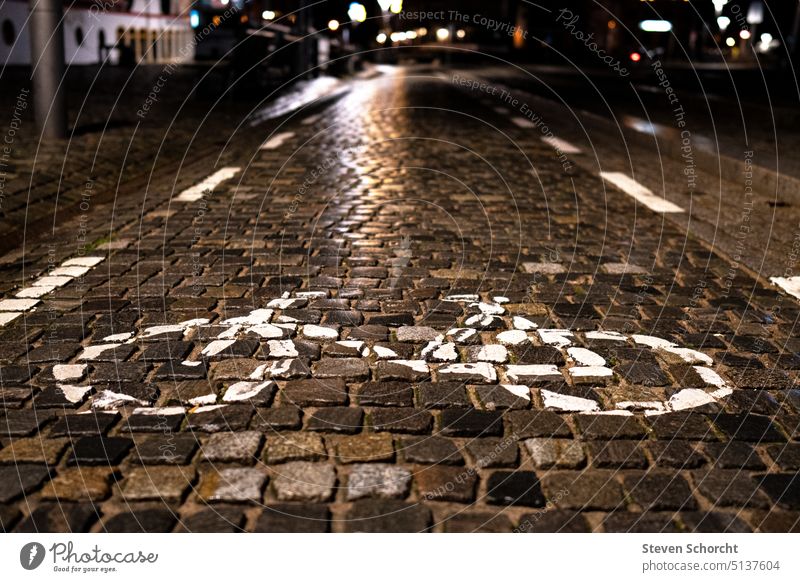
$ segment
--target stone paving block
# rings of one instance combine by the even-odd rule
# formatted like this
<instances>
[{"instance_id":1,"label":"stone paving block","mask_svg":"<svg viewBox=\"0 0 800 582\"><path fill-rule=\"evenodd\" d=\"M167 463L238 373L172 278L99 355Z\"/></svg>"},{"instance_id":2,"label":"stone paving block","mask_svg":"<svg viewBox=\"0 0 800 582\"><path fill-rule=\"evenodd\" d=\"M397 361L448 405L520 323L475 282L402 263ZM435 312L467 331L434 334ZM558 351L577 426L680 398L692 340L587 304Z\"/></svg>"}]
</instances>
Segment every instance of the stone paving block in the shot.
<instances>
[{"instance_id":1,"label":"stone paving block","mask_svg":"<svg viewBox=\"0 0 800 582\"><path fill-rule=\"evenodd\" d=\"M482 411L471 408L467 409L446 409L441 412L440 421L440 433L445 436L460 436L477 437L498 436L503 433L503 418L501 413L497 411Z\"/></svg>"},{"instance_id":2,"label":"stone paving block","mask_svg":"<svg viewBox=\"0 0 800 582\"><path fill-rule=\"evenodd\" d=\"M73 465L118 465L134 444L130 439L119 437L84 437L74 443L72 455L68 458L68 464Z\"/></svg>"},{"instance_id":3,"label":"stone paving block","mask_svg":"<svg viewBox=\"0 0 800 582\"><path fill-rule=\"evenodd\" d=\"M91 526L97 519L98 510L92 503L42 503L24 519L18 523L14 530L18 533L83 533L88 531Z\"/></svg>"},{"instance_id":4,"label":"stone paving block","mask_svg":"<svg viewBox=\"0 0 800 582\"><path fill-rule=\"evenodd\" d=\"M426 436L422 437L411 437L402 439L398 448L399 452L401 452L405 461L410 462L424 464L463 464L464 460L462 455L457 445L451 439L434 436L431 437Z\"/></svg>"},{"instance_id":5,"label":"stone paving block","mask_svg":"<svg viewBox=\"0 0 800 582\"><path fill-rule=\"evenodd\" d=\"M768 499L758 489L759 485L758 481L739 471L731 470L709 470L702 472L695 472L693 478L697 490L710 501L715 508L738 507L748 507L765 508L769 506Z\"/></svg>"},{"instance_id":6,"label":"stone paving block","mask_svg":"<svg viewBox=\"0 0 800 582\"><path fill-rule=\"evenodd\" d=\"M554 467L576 469L584 465L586 458L582 448L580 442L566 439L556 439L538 438L536 439L529 439L524 442L525 447L533 462L537 468L548 469Z\"/></svg>"},{"instance_id":7,"label":"stone paving block","mask_svg":"<svg viewBox=\"0 0 800 582\"><path fill-rule=\"evenodd\" d=\"M652 512L642 513L637 513L620 511L616 511L608 514L603 520L602 524L603 530L607 533L678 533L680 530L673 520L673 515L670 513L656 513Z\"/></svg>"},{"instance_id":8,"label":"stone paving block","mask_svg":"<svg viewBox=\"0 0 800 582\"><path fill-rule=\"evenodd\" d=\"M626 472L623 477L623 485L631 499L646 511L677 510L685 511L696 509L697 503L686 480L679 474L670 472L656 471L644 472Z\"/></svg>"},{"instance_id":9,"label":"stone paving block","mask_svg":"<svg viewBox=\"0 0 800 582\"><path fill-rule=\"evenodd\" d=\"M282 390L282 400L284 404L293 404L297 406L331 406L348 404L348 392L343 379L312 380L297 380L288 382Z\"/></svg>"},{"instance_id":10,"label":"stone paving block","mask_svg":"<svg viewBox=\"0 0 800 582\"><path fill-rule=\"evenodd\" d=\"M531 402L530 395L530 389L526 386L520 386L500 385L498 386L478 386L474 387L475 393L483 409L491 411L497 410L520 409L524 409L529 407Z\"/></svg>"},{"instance_id":11,"label":"stone paving block","mask_svg":"<svg viewBox=\"0 0 800 582\"><path fill-rule=\"evenodd\" d=\"M291 405L287 406L281 406L277 408L261 409L256 410L250 425L251 429L262 431L268 434L275 431L298 429L301 427L301 410L294 406Z\"/></svg>"},{"instance_id":12,"label":"stone paving block","mask_svg":"<svg viewBox=\"0 0 800 582\"><path fill-rule=\"evenodd\" d=\"M11 532L14 526L22 514L16 507L8 505L0 506L0 532L5 533Z\"/></svg>"},{"instance_id":13,"label":"stone paving block","mask_svg":"<svg viewBox=\"0 0 800 582\"><path fill-rule=\"evenodd\" d=\"M562 416L552 412L535 410L528 410L524 411L510 411L505 416L509 425L509 430L518 438L553 437L572 437L572 432Z\"/></svg>"},{"instance_id":14,"label":"stone paving block","mask_svg":"<svg viewBox=\"0 0 800 582\"><path fill-rule=\"evenodd\" d=\"M581 513L573 511L553 509L548 506L536 512L525 514L521 516L517 525L514 529L514 532L523 533L590 533L591 529L585 518Z\"/></svg>"},{"instance_id":15,"label":"stone paving block","mask_svg":"<svg viewBox=\"0 0 800 582\"><path fill-rule=\"evenodd\" d=\"M267 505L257 521L254 530L255 532L274 533L326 533L330 531L330 512L327 506L323 504L296 504L284 503Z\"/></svg>"},{"instance_id":16,"label":"stone paving block","mask_svg":"<svg viewBox=\"0 0 800 582\"><path fill-rule=\"evenodd\" d=\"M595 470L593 471L570 471L548 472L542 476L542 485L549 500L556 498L555 504L560 508L567 509L609 511L624 507L624 496L622 488L615 478L615 473L611 471Z\"/></svg>"},{"instance_id":17,"label":"stone paving block","mask_svg":"<svg viewBox=\"0 0 800 582\"><path fill-rule=\"evenodd\" d=\"M48 468L43 465L20 465L12 466L0 467L0 503L7 503L17 497L30 492L39 487L50 475Z\"/></svg>"},{"instance_id":18,"label":"stone paving block","mask_svg":"<svg viewBox=\"0 0 800 582\"><path fill-rule=\"evenodd\" d=\"M542 491L539 479L535 472L525 471L495 471L490 476L487 482L487 502L496 505L511 505L533 507L543 507L545 503L545 497Z\"/></svg>"},{"instance_id":19,"label":"stone paving block","mask_svg":"<svg viewBox=\"0 0 800 582\"><path fill-rule=\"evenodd\" d=\"M100 531L111 533L167 533L172 530L177 520L176 514L167 509L146 508L121 513L108 517L104 517L102 521Z\"/></svg>"},{"instance_id":20,"label":"stone paving block","mask_svg":"<svg viewBox=\"0 0 800 582\"><path fill-rule=\"evenodd\" d=\"M420 434L430 432L433 422L433 418L429 412L423 410L412 408L379 408L369 411L368 415L369 423L373 430L377 432L387 431L388 432L410 434Z\"/></svg>"},{"instance_id":21,"label":"stone paving block","mask_svg":"<svg viewBox=\"0 0 800 582\"><path fill-rule=\"evenodd\" d=\"M62 438L44 439L35 438L22 439L11 442L10 445L0 450L0 465L14 465L25 463L48 465L52 466L58 463L69 443L68 439Z\"/></svg>"},{"instance_id":22,"label":"stone paving block","mask_svg":"<svg viewBox=\"0 0 800 582\"><path fill-rule=\"evenodd\" d=\"M465 447L476 466L480 468L505 467L510 467L516 465L519 454L518 443L515 435L504 438L477 438L471 439L467 442Z\"/></svg>"},{"instance_id":23,"label":"stone paving block","mask_svg":"<svg viewBox=\"0 0 800 582\"><path fill-rule=\"evenodd\" d=\"M415 469L414 479L420 498L427 501L448 501L466 503L473 501L478 478L473 472L457 467L435 466Z\"/></svg>"},{"instance_id":24,"label":"stone paving block","mask_svg":"<svg viewBox=\"0 0 800 582\"><path fill-rule=\"evenodd\" d=\"M149 465L188 465L199 445L198 439L195 435L167 432L166 434L150 436L142 440L136 440L133 454L142 464Z\"/></svg>"},{"instance_id":25,"label":"stone paving block","mask_svg":"<svg viewBox=\"0 0 800 582\"><path fill-rule=\"evenodd\" d=\"M176 531L183 531L193 533L235 533L243 531L245 523L245 516L239 508L212 507L214 508L204 509L180 519L180 528Z\"/></svg>"},{"instance_id":26,"label":"stone paving block","mask_svg":"<svg viewBox=\"0 0 800 582\"><path fill-rule=\"evenodd\" d=\"M388 434L363 434L352 436L340 437L335 442L336 459L341 463L354 463L391 461L394 456L394 448L392 436Z\"/></svg>"},{"instance_id":27,"label":"stone paving block","mask_svg":"<svg viewBox=\"0 0 800 582\"><path fill-rule=\"evenodd\" d=\"M241 464L250 464L257 457L262 441L261 432L251 431L229 433L221 432L212 434L201 447L202 459L214 463L226 463L237 462Z\"/></svg>"},{"instance_id":28,"label":"stone paving block","mask_svg":"<svg viewBox=\"0 0 800 582\"><path fill-rule=\"evenodd\" d=\"M739 441L730 441L723 443L708 443L703 446L702 451L716 468L727 469L733 469L735 468L753 470L762 470L766 469L766 465L753 447L746 443Z\"/></svg>"},{"instance_id":29,"label":"stone paving block","mask_svg":"<svg viewBox=\"0 0 800 582\"><path fill-rule=\"evenodd\" d=\"M46 484L42 491L42 498L53 500L57 502L74 501L101 501L109 497L111 493L111 487L114 482L114 473L109 467L76 467L59 470L56 476Z\"/></svg>"},{"instance_id":30,"label":"stone paving block","mask_svg":"<svg viewBox=\"0 0 800 582\"><path fill-rule=\"evenodd\" d=\"M168 407L164 408L144 409L138 409L122 421L120 429L124 432L153 432L151 433L176 432L179 428L185 416L185 410L181 407Z\"/></svg>"},{"instance_id":31,"label":"stone paving block","mask_svg":"<svg viewBox=\"0 0 800 582\"><path fill-rule=\"evenodd\" d=\"M269 464L283 463L291 461L306 461L323 460L327 458L326 448L321 437L313 433L293 432L289 432L267 436L264 452L264 461Z\"/></svg>"},{"instance_id":32,"label":"stone paving block","mask_svg":"<svg viewBox=\"0 0 800 582\"><path fill-rule=\"evenodd\" d=\"M785 441L786 439L768 417L761 416L753 414L718 414L712 418L715 425L728 436L733 439L754 442L764 442Z\"/></svg>"},{"instance_id":33,"label":"stone paving block","mask_svg":"<svg viewBox=\"0 0 800 582\"><path fill-rule=\"evenodd\" d=\"M379 464L359 464L353 465L347 481L347 499L351 501L367 497L405 497L410 487L411 473L404 468L387 464Z\"/></svg>"},{"instance_id":34,"label":"stone paving block","mask_svg":"<svg viewBox=\"0 0 800 582\"><path fill-rule=\"evenodd\" d=\"M800 510L800 476L796 473L785 473L783 474L772 474L764 475L760 485L762 490L778 505L787 509L794 510Z\"/></svg>"},{"instance_id":35,"label":"stone paving block","mask_svg":"<svg viewBox=\"0 0 800 582\"><path fill-rule=\"evenodd\" d=\"M237 468L231 467L221 469L217 471L211 471L202 475L198 492L203 499L209 502L238 503L261 503L263 490L267 480L267 476L260 468Z\"/></svg>"},{"instance_id":36,"label":"stone paving block","mask_svg":"<svg viewBox=\"0 0 800 582\"><path fill-rule=\"evenodd\" d=\"M111 426L113 426L120 416L118 413L96 413L91 412L87 413L69 414L58 419L54 424L50 431L51 436L73 436L100 435L107 434Z\"/></svg>"},{"instance_id":37,"label":"stone paving block","mask_svg":"<svg viewBox=\"0 0 800 582\"><path fill-rule=\"evenodd\" d=\"M605 442L591 442L587 443L587 447L591 460L592 466L600 468L633 469L643 469L648 466L648 462L644 452L644 448L640 442L636 441L614 440Z\"/></svg>"},{"instance_id":38,"label":"stone paving block","mask_svg":"<svg viewBox=\"0 0 800 582\"><path fill-rule=\"evenodd\" d=\"M224 431L236 431L245 429L255 412L252 406L244 405L211 405L197 408L189 415L187 428L193 431L210 433Z\"/></svg>"},{"instance_id":39,"label":"stone paving block","mask_svg":"<svg viewBox=\"0 0 800 582\"><path fill-rule=\"evenodd\" d=\"M512 531L512 526L511 522L507 516L500 514L473 512L462 512L451 516L444 522L445 531L449 533L508 533Z\"/></svg>"},{"instance_id":40,"label":"stone paving block","mask_svg":"<svg viewBox=\"0 0 800 582\"><path fill-rule=\"evenodd\" d=\"M771 445L766 448L770 458L779 466L782 471L800 471L800 443L787 443L785 444L777 444Z\"/></svg>"},{"instance_id":41,"label":"stone paving block","mask_svg":"<svg viewBox=\"0 0 800 582\"><path fill-rule=\"evenodd\" d=\"M676 438L694 440L715 440L716 436L709 423L707 416L695 413L684 413L679 412L675 413L653 416L646 420L658 439L674 439Z\"/></svg>"},{"instance_id":42,"label":"stone paving block","mask_svg":"<svg viewBox=\"0 0 800 582\"><path fill-rule=\"evenodd\" d=\"M368 382L361 385L356 392L356 396L358 403L362 406L375 406L408 407L413 406L413 392L411 384L403 382Z\"/></svg>"},{"instance_id":43,"label":"stone paving block","mask_svg":"<svg viewBox=\"0 0 800 582\"><path fill-rule=\"evenodd\" d=\"M306 426L306 430L346 434L355 434L361 430L364 415L363 410L359 407L332 407L328 408L321 408L312 413L309 417Z\"/></svg>"},{"instance_id":44,"label":"stone paving block","mask_svg":"<svg viewBox=\"0 0 800 582\"><path fill-rule=\"evenodd\" d=\"M195 472L194 468L176 467L143 467L126 471L122 486L122 496L128 502L159 500L174 503L179 503L192 484L195 477Z\"/></svg>"},{"instance_id":45,"label":"stone paving block","mask_svg":"<svg viewBox=\"0 0 800 582\"><path fill-rule=\"evenodd\" d=\"M272 480L272 485L279 500L284 501L300 501L323 502L329 500L333 494L336 481L336 473L332 465L297 461L284 464L276 467Z\"/></svg>"},{"instance_id":46,"label":"stone paving block","mask_svg":"<svg viewBox=\"0 0 800 582\"><path fill-rule=\"evenodd\" d=\"M469 407L471 404L466 392L466 388L461 382L427 382L416 384L414 388L417 394L417 405L421 407L436 409L452 407Z\"/></svg>"},{"instance_id":47,"label":"stone paving block","mask_svg":"<svg viewBox=\"0 0 800 582\"><path fill-rule=\"evenodd\" d=\"M418 504L406 503L396 500L383 499L379 500L364 500L355 502L347 513L344 526L346 531L351 532L378 533L384 532L395 533L417 533L427 531L432 522L431 513L429 509Z\"/></svg>"},{"instance_id":48,"label":"stone paving block","mask_svg":"<svg viewBox=\"0 0 800 582\"><path fill-rule=\"evenodd\" d=\"M664 441L648 442L645 446L648 450L655 466L660 467L670 467L690 469L699 467L705 463L706 459L693 447L691 442L676 440Z\"/></svg>"},{"instance_id":49,"label":"stone paving block","mask_svg":"<svg viewBox=\"0 0 800 582\"><path fill-rule=\"evenodd\" d=\"M697 533L747 533L753 530L735 513L726 513L711 510L713 511L684 512L680 513L679 518L685 531Z\"/></svg>"},{"instance_id":50,"label":"stone paving block","mask_svg":"<svg viewBox=\"0 0 800 582\"><path fill-rule=\"evenodd\" d=\"M370 376L370 369L367 361L360 358L331 358L321 360L314 365L313 371L315 378L327 379L330 378L345 378L351 381L368 380Z\"/></svg>"},{"instance_id":51,"label":"stone paving block","mask_svg":"<svg viewBox=\"0 0 800 582\"><path fill-rule=\"evenodd\" d=\"M625 439L632 439L643 438L647 435L645 429L639 420L632 416L598 415L577 415L576 421L583 439L590 440Z\"/></svg>"}]
</instances>

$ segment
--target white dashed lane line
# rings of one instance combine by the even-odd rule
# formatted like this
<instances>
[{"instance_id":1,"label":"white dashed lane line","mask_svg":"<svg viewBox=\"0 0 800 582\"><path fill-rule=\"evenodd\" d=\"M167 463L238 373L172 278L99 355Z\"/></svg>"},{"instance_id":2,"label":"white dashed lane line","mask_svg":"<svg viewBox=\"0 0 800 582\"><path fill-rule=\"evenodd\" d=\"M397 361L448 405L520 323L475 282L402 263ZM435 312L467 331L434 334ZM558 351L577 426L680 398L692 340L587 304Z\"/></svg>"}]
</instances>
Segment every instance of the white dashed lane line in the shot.
<instances>
[{"instance_id":1,"label":"white dashed lane line","mask_svg":"<svg viewBox=\"0 0 800 582\"><path fill-rule=\"evenodd\" d=\"M675 204L657 196L653 192L643 185L621 172L601 172L600 177L605 181L609 182L655 212L662 213L681 213L685 211Z\"/></svg>"},{"instance_id":2,"label":"white dashed lane line","mask_svg":"<svg viewBox=\"0 0 800 582\"><path fill-rule=\"evenodd\" d=\"M312 115L302 120L301 123L303 125L311 125L315 123L320 120L323 116L323 115L324 114L320 113L318 114Z\"/></svg>"},{"instance_id":3,"label":"white dashed lane line","mask_svg":"<svg viewBox=\"0 0 800 582\"><path fill-rule=\"evenodd\" d=\"M542 137L542 141L564 154L581 154L581 149L567 141L551 135Z\"/></svg>"},{"instance_id":4,"label":"white dashed lane line","mask_svg":"<svg viewBox=\"0 0 800 582\"><path fill-rule=\"evenodd\" d=\"M260 148L262 150L272 150L278 148L295 135L294 132L283 132L274 135L265 142Z\"/></svg>"},{"instance_id":5,"label":"white dashed lane line","mask_svg":"<svg viewBox=\"0 0 800 582\"><path fill-rule=\"evenodd\" d=\"M794 276L792 277L770 277L770 282L784 290L788 294L800 300L800 276Z\"/></svg>"},{"instance_id":6,"label":"white dashed lane line","mask_svg":"<svg viewBox=\"0 0 800 582\"><path fill-rule=\"evenodd\" d=\"M240 167L225 167L207 177L199 183L181 192L174 200L184 202L191 202L199 200L207 192L213 191L219 184L233 177L240 171Z\"/></svg>"},{"instance_id":7,"label":"white dashed lane line","mask_svg":"<svg viewBox=\"0 0 800 582\"><path fill-rule=\"evenodd\" d=\"M16 293L14 298L0 300L0 326L4 326L19 317L24 312L31 310L40 303L40 297L49 293L71 282L74 278L82 276L104 260L104 257L80 257L67 260L58 267L37 278L29 287L25 287Z\"/></svg>"},{"instance_id":8,"label":"white dashed lane line","mask_svg":"<svg viewBox=\"0 0 800 582\"><path fill-rule=\"evenodd\" d=\"M521 128L529 129L537 127L534 123L527 119L522 117L512 117L511 120L514 124Z\"/></svg>"}]
</instances>

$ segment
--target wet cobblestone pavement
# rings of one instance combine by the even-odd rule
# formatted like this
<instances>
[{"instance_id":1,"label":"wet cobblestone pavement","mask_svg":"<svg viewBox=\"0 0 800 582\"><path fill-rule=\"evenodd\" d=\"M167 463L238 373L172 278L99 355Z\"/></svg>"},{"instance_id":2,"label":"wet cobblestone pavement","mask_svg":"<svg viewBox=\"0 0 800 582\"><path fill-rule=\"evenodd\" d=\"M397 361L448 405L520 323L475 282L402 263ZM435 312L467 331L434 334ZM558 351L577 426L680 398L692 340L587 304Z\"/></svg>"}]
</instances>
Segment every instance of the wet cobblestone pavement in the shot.
<instances>
[{"instance_id":1,"label":"wet cobblestone pavement","mask_svg":"<svg viewBox=\"0 0 800 582\"><path fill-rule=\"evenodd\" d=\"M534 132L495 109L501 105L427 71L399 69L362 81L322 112L295 115L270 134L262 126L216 129L229 140L229 149L149 187L147 198L133 196L91 216L83 227L105 240L76 252L74 222L60 228L65 240L28 246L1 259L0 347L3 410L0 419L0 520L7 531L518 531L522 532L643 531L795 531L800 517L800 393L794 387L800 366L797 301L760 281L659 214L564 158Z\"/></svg>"}]
</instances>

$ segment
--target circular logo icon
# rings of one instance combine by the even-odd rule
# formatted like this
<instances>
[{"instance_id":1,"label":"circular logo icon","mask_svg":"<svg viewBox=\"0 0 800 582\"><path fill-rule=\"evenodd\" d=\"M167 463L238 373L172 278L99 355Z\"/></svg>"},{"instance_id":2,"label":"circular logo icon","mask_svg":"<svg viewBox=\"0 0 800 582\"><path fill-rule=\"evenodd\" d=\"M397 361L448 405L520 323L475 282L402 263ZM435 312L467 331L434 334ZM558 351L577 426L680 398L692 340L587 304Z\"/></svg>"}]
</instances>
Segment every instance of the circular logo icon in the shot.
<instances>
[{"instance_id":1,"label":"circular logo icon","mask_svg":"<svg viewBox=\"0 0 800 582\"><path fill-rule=\"evenodd\" d=\"M20 562L23 568L27 570L33 570L40 566L45 557L45 549L43 545L37 542L30 542L23 546L20 552Z\"/></svg>"}]
</instances>

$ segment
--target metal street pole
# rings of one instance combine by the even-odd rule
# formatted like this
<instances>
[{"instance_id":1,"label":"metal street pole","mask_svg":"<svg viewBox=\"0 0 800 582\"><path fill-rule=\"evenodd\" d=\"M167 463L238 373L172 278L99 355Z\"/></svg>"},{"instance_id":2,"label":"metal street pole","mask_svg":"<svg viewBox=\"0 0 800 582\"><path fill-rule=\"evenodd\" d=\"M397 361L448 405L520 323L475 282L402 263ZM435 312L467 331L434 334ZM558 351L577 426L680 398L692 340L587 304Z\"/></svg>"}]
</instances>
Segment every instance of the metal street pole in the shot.
<instances>
[{"instance_id":1,"label":"metal street pole","mask_svg":"<svg viewBox=\"0 0 800 582\"><path fill-rule=\"evenodd\" d=\"M298 42L296 63L297 73L302 78L307 78L309 61L308 56L308 39L304 38L308 33L308 15L307 0L300 0L298 3L297 18L297 26L299 30L299 36L302 38Z\"/></svg>"},{"instance_id":2,"label":"metal street pole","mask_svg":"<svg viewBox=\"0 0 800 582\"><path fill-rule=\"evenodd\" d=\"M63 13L62 0L29 0L30 11L31 55L34 108L36 122L43 139L62 139L66 137L67 123L66 106L63 86L64 62Z\"/></svg>"},{"instance_id":3,"label":"metal street pole","mask_svg":"<svg viewBox=\"0 0 800 582\"><path fill-rule=\"evenodd\" d=\"M794 19L790 36L790 47L789 52L791 57L794 57L795 55L798 44L798 34L800 34L800 0L798 0L796 6Z\"/></svg>"}]
</instances>

